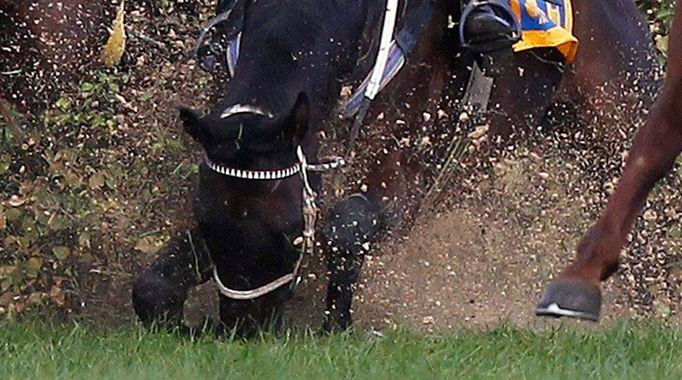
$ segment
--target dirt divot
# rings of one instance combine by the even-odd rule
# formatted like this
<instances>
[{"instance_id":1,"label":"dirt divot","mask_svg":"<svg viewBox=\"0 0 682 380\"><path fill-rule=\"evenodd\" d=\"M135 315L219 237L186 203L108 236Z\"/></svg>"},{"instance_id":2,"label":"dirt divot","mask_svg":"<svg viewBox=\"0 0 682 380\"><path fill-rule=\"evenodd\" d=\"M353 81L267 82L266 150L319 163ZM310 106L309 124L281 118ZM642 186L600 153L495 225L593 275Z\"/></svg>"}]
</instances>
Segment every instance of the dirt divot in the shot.
<instances>
[{"instance_id":1,"label":"dirt divot","mask_svg":"<svg viewBox=\"0 0 682 380\"><path fill-rule=\"evenodd\" d=\"M533 309L541 294L543 287L561 262L565 262L572 252L561 248L549 254L541 253L551 251L550 244L562 238L552 230L546 232L547 241L531 241L519 238L523 232L518 228L503 225L493 218L477 215L475 210L464 208L445 213L414 229L403 246L390 254L369 261L363 286L359 293L356 316L361 325L378 328L401 325L426 331L450 329L457 327L482 327L506 323L521 325L537 324ZM611 317L624 315L625 309L617 304L624 296L610 283L605 294L607 306L603 313ZM537 250L537 254L524 254L529 250Z\"/></svg>"}]
</instances>

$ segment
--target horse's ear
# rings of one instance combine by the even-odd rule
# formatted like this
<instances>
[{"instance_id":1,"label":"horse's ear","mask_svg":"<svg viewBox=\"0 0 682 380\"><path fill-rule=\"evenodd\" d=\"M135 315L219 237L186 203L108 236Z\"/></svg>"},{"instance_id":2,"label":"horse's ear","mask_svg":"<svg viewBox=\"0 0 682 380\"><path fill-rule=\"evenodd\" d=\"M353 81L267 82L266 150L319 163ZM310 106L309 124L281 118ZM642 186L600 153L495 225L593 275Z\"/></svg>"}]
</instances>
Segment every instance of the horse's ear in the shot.
<instances>
[{"instance_id":1,"label":"horse's ear","mask_svg":"<svg viewBox=\"0 0 682 380\"><path fill-rule=\"evenodd\" d=\"M286 126L287 130L285 132L287 139L297 145L301 143L305 137L305 136L308 131L310 119L310 102L308 96L302 91L298 96L295 104L293 110L290 121Z\"/></svg>"},{"instance_id":2,"label":"horse's ear","mask_svg":"<svg viewBox=\"0 0 682 380\"><path fill-rule=\"evenodd\" d=\"M191 137L200 142L203 140L203 135L201 117L197 112L191 109L182 107L183 108L179 108L179 115L182 122L185 130Z\"/></svg>"}]
</instances>

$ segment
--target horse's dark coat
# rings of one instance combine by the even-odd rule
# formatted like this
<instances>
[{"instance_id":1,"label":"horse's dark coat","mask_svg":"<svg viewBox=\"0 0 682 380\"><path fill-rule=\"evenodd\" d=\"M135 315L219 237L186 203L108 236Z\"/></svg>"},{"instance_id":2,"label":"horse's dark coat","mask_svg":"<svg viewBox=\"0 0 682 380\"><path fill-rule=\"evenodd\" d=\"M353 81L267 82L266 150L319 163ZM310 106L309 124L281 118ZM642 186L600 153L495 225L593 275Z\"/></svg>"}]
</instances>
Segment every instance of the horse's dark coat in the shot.
<instances>
[{"instance_id":1,"label":"horse's dark coat","mask_svg":"<svg viewBox=\"0 0 682 380\"><path fill-rule=\"evenodd\" d=\"M362 1L351 7L341 1L321 2L307 0L284 4L276 1L260 1L252 5L245 21L240 59L226 95L211 113L201 118L190 110L182 110L181 115L187 131L201 143L212 161L246 169L273 169L287 167L296 161L294 145L303 144L308 156L313 158L317 155L316 132L334 104L331 100L340 92L341 77L352 70L360 52L356 44L367 24L368 2ZM299 252L291 243L304 230L301 209L301 183L298 177L269 182L239 180L222 176L202 165L195 212L199 227L221 278L227 286L236 289L256 288L292 271ZM246 330L278 319L281 307L290 294L289 289L285 287L253 301L221 300L221 320L229 325L243 323ZM222 111L235 104L253 105L273 114L273 118L247 114L221 119ZM149 297L137 297L136 310L158 309L154 292L139 290L157 286L157 282L139 283L135 294L149 293ZM319 179L314 175L313 181L319 188ZM344 20L335 23L329 20Z\"/></svg>"}]
</instances>

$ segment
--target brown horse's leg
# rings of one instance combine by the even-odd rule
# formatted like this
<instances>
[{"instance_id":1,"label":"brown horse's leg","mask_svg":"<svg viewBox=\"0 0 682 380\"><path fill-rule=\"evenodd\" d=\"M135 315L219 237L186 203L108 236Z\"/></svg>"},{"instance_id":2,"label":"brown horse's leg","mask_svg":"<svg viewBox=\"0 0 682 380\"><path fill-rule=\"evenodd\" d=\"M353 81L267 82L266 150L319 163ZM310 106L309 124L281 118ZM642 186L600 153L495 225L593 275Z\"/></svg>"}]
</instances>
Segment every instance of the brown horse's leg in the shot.
<instances>
[{"instance_id":1,"label":"brown horse's leg","mask_svg":"<svg viewBox=\"0 0 682 380\"><path fill-rule=\"evenodd\" d=\"M668 77L663 91L654 107L646 125L636 136L620 182L598 222L584 236L578 247L576 260L564 270L548 288L537 308L537 315L564 316L597 320L601 309L601 294L598 285L617 270L620 252L629 231L647 196L657 181L671 169L682 147L682 124L679 119L682 105L682 77L680 67L669 65ZM613 115L620 104L632 104L632 98L625 99L635 82L642 87L647 81L651 82L652 60L645 32L639 26L628 28L626 23L623 27L632 32L639 31L628 45L627 40L608 41L609 35L628 36L627 32L611 33L606 29L596 29L597 36L586 40L586 44L581 47L585 51L599 51L605 45L634 47L625 51L609 52L613 61L610 65L603 56L591 65L586 59L576 67L576 78L584 83L610 83L613 90L598 89L594 86L587 90L588 96L606 96L614 101L593 104L598 113ZM673 28L670 62L680 62L682 36L677 25ZM593 45L595 40L602 40L601 46Z\"/></svg>"},{"instance_id":2,"label":"brown horse's leg","mask_svg":"<svg viewBox=\"0 0 682 380\"><path fill-rule=\"evenodd\" d=\"M584 236L578 247L577 259L563 271L548 289L538 308L538 313L559 316L573 316L596 320L599 316L600 302L599 282L608 278L618 268L619 254L635 218L640 211L649 193L657 181L671 169L677 156L682 150L682 124L678 110L682 107L682 90L682 83L677 82L677 99L669 99L665 91L656 106L647 124L637 135L620 182L598 222ZM668 108L673 102L677 108Z\"/></svg>"}]
</instances>

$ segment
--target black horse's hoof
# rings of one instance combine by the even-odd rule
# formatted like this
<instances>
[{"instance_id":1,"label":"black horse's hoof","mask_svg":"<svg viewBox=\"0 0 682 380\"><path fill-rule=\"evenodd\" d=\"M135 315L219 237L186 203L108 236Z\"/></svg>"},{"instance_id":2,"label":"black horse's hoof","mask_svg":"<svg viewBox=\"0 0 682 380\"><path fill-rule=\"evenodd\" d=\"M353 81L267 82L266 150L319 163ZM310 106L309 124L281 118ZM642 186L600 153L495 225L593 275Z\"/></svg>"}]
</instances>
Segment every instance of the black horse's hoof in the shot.
<instances>
[{"instance_id":1,"label":"black horse's hoof","mask_svg":"<svg viewBox=\"0 0 682 380\"><path fill-rule=\"evenodd\" d=\"M598 287L588 283L576 280L559 280L551 283L545 292L541 300L536 308L536 315L541 316L545 316L558 318L565 317L589 320L595 322L599 320L602 302L601 293Z\"/></svg>"}]
</instances>

